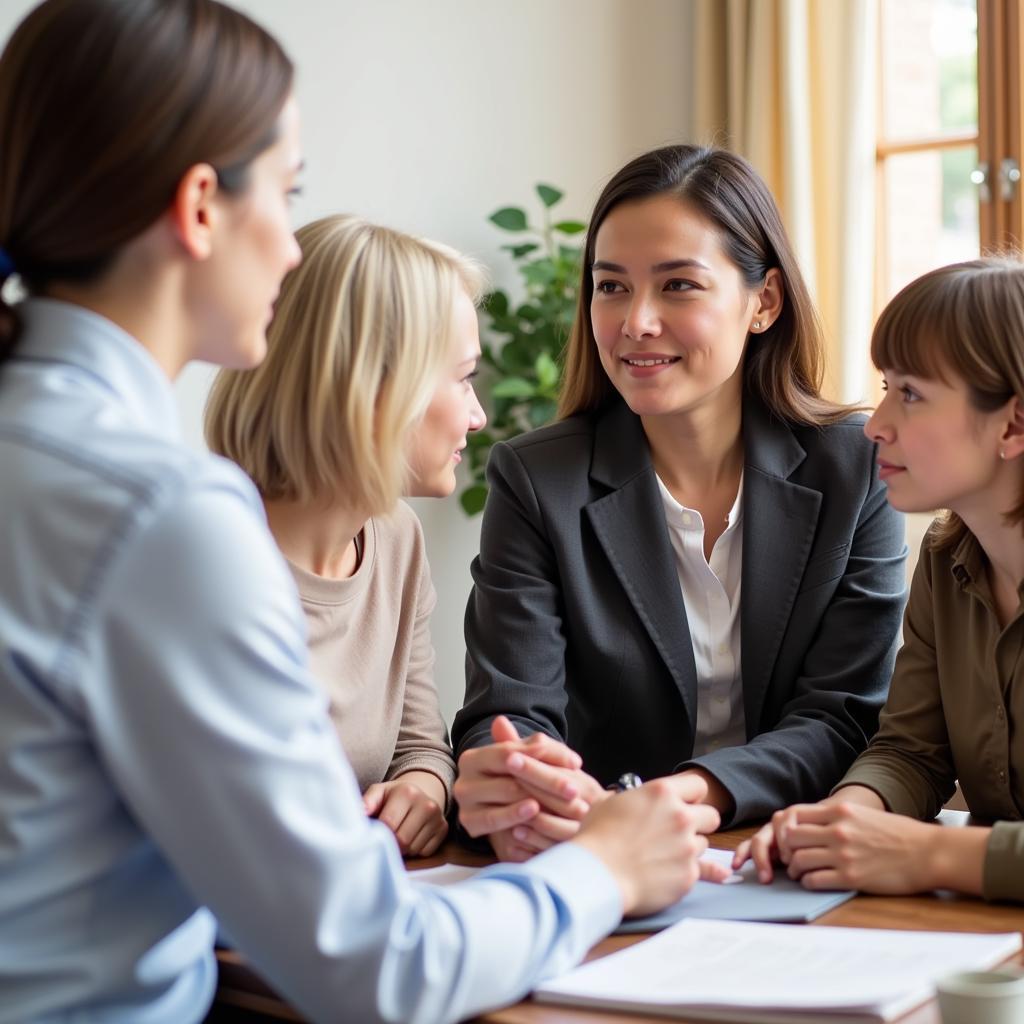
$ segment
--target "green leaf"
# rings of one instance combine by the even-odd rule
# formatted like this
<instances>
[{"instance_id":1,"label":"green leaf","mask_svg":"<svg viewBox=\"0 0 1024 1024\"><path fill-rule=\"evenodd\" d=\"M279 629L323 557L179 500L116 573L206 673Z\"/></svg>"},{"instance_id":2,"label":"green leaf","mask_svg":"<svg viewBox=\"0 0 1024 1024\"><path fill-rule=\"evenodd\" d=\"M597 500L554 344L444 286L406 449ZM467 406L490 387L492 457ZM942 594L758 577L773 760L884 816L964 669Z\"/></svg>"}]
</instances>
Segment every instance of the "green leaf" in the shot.
<instances>
[{"instance_id":1,"label":"green leaf","mask_svg":"<svg viewBox=\"0 0 1024 1024\"><path fill-rule=\"evenodd\" d=\"M547 208L551 208L563 197L564 193L550 186L542 184L537 184L536 189L537 193L541 200Z\"/></svg>"},{"instance_id":2,"label":"green leaf","mask_svg":"<svg viewBox=\"0 0 1024 1024\"><path fill-rule=\"evenodd\" d=\"M496 398L526 399L533 397L536 392L536 388L534 384L522 377L509 377L497 383L492 389L492 396Z\"/></svg>"},{"instance_id":3,"label":"green leaf","mask_svg":"<svg viewBox=\"0 0 1024 1024\"><path fill-rule=\"evenodd\" d=\"M555 401L551 400L542 400L531 404L528 416L531 426L535 428L545 425L553 420L557 412L557 405Z\"/></svg>"},{"instance_id":4,"label":"green leaf","mask_svg":"<svg viewBox=\"0 0 1024 1024\"><path fill-rule=\"evenodd\" d=\"M460 494L460 502L463 509L467 516L473 516L480 513L483 509L487 498L488 489L486 485L478 484L469 487Z\"/></svg>"},{"instance_id":5,"label":"green leaf","mask_svg":"<svg viewBox=\"0 0 1024 1024\"><path fill-rule=\"evenodd\" d=\"M494 444L495 440L494 436L488 431L483 430L470 433L467 438L467 447L471 450L479 448L488 448Z\"/></svg>"},{"instance_id":6,"label":"green leaf","mask_svg":"<svg viewBox=\"0 0 1024 1024\"><path fill-rule=\"evenodd\" d=\"M520 231L527 230L528 226L526 214L522 209L514 207L506 207L498 210L489 217L490 221L500 228L509 231Z\"/></svg>"},{"instance_id":7,"label":"green leaf","mask_svg":"<svg viewBox=\"0 0 1024 1024\"><path fill-rule=\"evenodd\" d=\"M556 272L549 259L536 261L521 268L523 277L528 284L537 285L547 285L556 277Z\"/></svg>"},{"instance_id":8,"label":"green leaf","mask_svg":"<svg viewBox=\"0 0 1024 1024\"><path fill-rule=\"evenodd\" d=\"M520 259L539 248L539 244L530 242L517 245L505 245L501 247L504 250L508 251L514 259Z\"/></svg>"},{"instance_id":9,"label":"green leaf","mask_svg":"<svg viewBox=\"0 0 1024 1024\"><path fill-rule=\"evenodd\" d=\"M509 301L506 293L500 290L495 290L486 295L481 303L483 311L493 318L497 318L507 315L509 308Z\"/></svg>"},{"instance_id":10,"label":"green leaf","mask_svg":"<svg viewBox=\"0 0 1024 1024\"><path fill-rule=\"evenodd\" d=\"M538 379L539 389L543 391L549 391L556 387L559 379L559 367L547 351L543 351L537 356L534 367Z\"/></svg>"},{"instance_id":11,"label":"green leaf","mask_svg":"<svg viewBox=\"0 0 1024 1024\"><path fill-rule=\"evenodd\" d=\"M519 319L530 323L535 322L543 316L542 312L537 306L528 303L524 303L517 308L516 315Z\"/></svg>"},{"instance_id":12,"label":"green leaf","mask_svg":"<svg viewBox=\"0 0 1024 1024\"><path fill-rule=\"evenodd\" d=\"M571 235L577 234L586 230L587 225L583 222L571 220L566 220L554 224L553 229L564 234Z\"/></svg>"}]
</instances>

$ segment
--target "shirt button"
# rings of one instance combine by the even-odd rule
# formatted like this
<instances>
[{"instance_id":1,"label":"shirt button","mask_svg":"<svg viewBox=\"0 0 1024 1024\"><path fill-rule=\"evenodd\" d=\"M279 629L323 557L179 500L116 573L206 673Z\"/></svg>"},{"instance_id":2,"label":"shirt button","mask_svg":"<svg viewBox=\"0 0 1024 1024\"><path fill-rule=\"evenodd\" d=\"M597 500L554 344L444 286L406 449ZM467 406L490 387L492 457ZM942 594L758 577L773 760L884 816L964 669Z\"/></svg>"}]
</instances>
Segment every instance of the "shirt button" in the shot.
<instances>
[{"instance_id":1,"label":"shirt button","mask_svg":"<svg viewBox=\"0 0 1024 1024\"><path fill-rule=\"evenodd\" d=\"M998 772L998 776L1001 782L1005 782L1006 776L1005 771L1001 770Z\"/></svg>"}]
</instances>

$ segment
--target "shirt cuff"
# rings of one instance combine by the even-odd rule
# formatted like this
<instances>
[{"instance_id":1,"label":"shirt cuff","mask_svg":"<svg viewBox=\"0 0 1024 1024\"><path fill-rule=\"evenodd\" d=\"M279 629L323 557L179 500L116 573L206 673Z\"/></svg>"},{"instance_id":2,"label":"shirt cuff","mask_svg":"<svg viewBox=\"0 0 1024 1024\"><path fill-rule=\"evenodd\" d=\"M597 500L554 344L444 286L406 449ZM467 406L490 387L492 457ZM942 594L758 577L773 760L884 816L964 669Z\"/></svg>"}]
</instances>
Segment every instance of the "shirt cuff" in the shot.
<instances>
[{"instance_id":1,"label":"shirt cuff","mask_svg":"<svg viewBox=\"0 0 1024 1024\"><path fill-rule=\"evenodd\" d=\"M889 766L873 766L869 764L855 764L831 791L830 796L845 786L858 785L870 789L880 797L888 811L917 819L923 820L929 817L927 810L928 800L915 793L899 779L895 777Z\"/></svg>"},{"instance_id":2,"label":"shirt cuff","mask_svg":"<svg viewBox=\"0 0 1024 1024\"><path fill-rule=\"evenodd\" d=\"M587 949L619 925L623 917L622 896L617 881L601 860L578 843L567 841L559 844L537 855L523 865L502 863L484 870L487 876L525 875L546 884L567 907L579 930L579 937Z\"/></svg>"},{"instance_id":3,"label":"shirt cuff","mask_svg":"<svg viewBox=\"0 0 1024 1024\"><path fill-rule=\"evenodd\" d=\"M992 828L986 849L983 871L983 897L987 900L1011 900L1021 902L1024 898L1024 822L999 821Z\"/></svg>"}]
</instances>

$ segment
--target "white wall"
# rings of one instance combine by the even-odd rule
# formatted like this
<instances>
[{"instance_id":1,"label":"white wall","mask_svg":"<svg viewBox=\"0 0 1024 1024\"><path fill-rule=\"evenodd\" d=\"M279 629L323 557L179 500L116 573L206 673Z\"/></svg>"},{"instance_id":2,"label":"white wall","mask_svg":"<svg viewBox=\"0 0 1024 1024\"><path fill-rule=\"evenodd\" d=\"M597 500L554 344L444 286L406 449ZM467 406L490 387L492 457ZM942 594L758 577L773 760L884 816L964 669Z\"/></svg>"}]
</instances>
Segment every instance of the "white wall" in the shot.
<instances>
[{"instance_id":1,"label":"white wall","mask_svg":"<svg viewBox=\"0 0 1024 1024\"><path fill-rule=\"evenodd\" d=\"M559 209L584 221L603 182L629 157L655 145L687 138L690 6L688 0L370 0L234 0L281 39L298 65L307 165L304 196L296 206L296 224L329 212L350 210L396 227L443 240L486 260L499 283L509 284L513 277L498 247L506 239L485 220L500 205L531 203L533 184L540 180L562 187L568 195ZM460 705L463 689L462 615L469 588L468 564L478 545L479 520L467 520L454 500L416 503L426 530L439 601L434 621L438 683L448 721ZM189 439L201 445L200 414L211 371L194 366L180 379L178 393ZM0 0L0 37L6 38L32 2Z\"/></svg>"}]
</instances>

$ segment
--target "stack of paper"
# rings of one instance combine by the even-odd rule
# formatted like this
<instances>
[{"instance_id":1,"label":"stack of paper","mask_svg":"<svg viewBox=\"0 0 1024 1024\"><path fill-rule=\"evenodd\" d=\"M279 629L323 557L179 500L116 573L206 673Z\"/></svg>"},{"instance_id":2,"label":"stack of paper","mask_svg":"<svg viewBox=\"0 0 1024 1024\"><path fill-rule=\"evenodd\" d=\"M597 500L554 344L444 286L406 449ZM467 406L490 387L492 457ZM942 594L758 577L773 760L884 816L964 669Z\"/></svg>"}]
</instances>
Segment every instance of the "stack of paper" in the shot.
<instances>
[{"instance_id":1,"label":"stack of paper","mask_svg":"<svg viewBox=\"0 0 1024 1024\"><path fill-rule=\"evenodd\" d=\"M867 1022L891 1021L932 997L936 978L954 971L987 969L1022 949L1021 934L972 934L809 927L686 919L655 936L612 955L591 962L543 984L533 995L541 1002L610 1008L700 1020L750 1022L754 1024Z\"/></svg>"}]
</instances>

